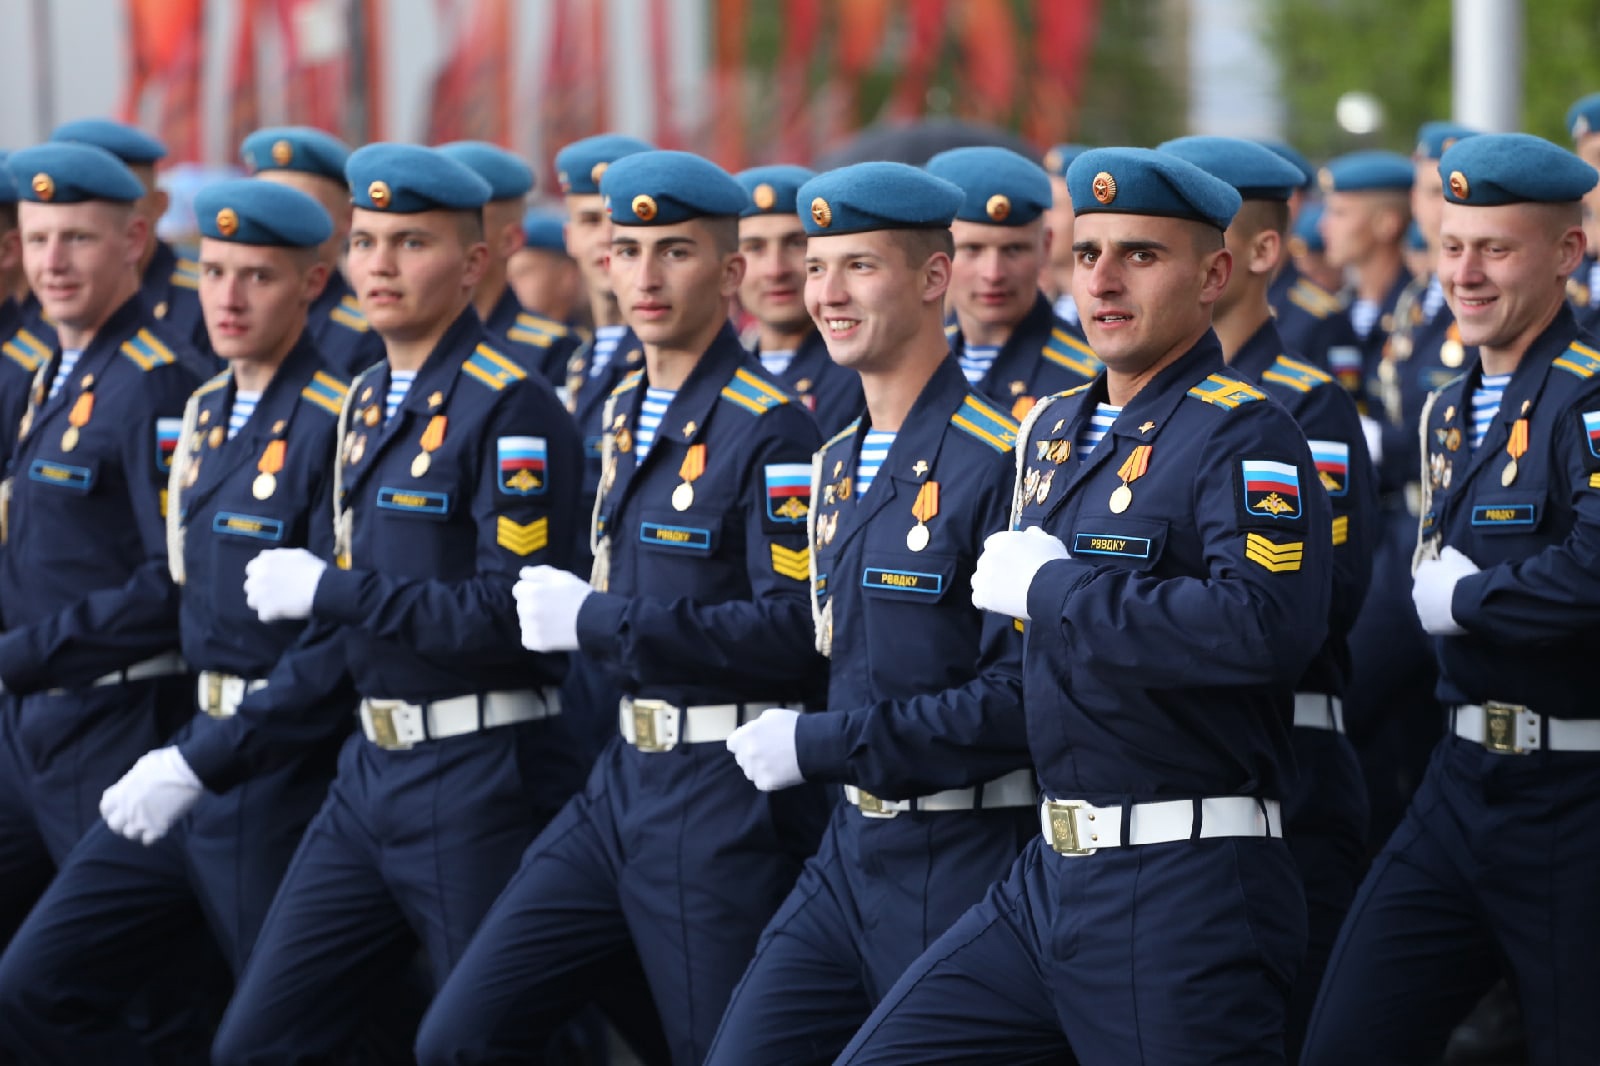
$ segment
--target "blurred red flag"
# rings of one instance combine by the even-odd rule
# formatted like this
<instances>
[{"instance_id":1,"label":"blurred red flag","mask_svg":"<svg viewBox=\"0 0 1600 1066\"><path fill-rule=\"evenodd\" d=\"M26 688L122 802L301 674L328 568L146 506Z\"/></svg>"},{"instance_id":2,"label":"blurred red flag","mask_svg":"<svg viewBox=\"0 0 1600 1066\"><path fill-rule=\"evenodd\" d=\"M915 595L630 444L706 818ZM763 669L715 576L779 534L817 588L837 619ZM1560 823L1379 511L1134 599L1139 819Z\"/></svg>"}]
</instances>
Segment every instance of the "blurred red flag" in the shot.
<instances>
[{"instance_id":1,"label":"blurred red flag","mask_svg":"<svg viewBox=\"0 0 1600 1066\"><path fill-rule=\"evenodd\" d=\"M1036 0L1034 7L1034 70L1028 86L1023 132L1035 145L1047 146L1071 139L1076 126L1079 95L1091 52L1098 13L1098 0Z\"/></svg>"},{"instance_id":2,"label":"blurred red flag","mask_svg":"<svg viewBox=\"0 0 1600 1066\"><path fill-rule=\"evenodd\" d=\"M513 12L511 0L468 0L464 3L451 3L441 0L441 20L456 27L453 49L436 76L427 135L430 144L465 139L486 141L510 147L511 137Z\"/></svg>"},{"instance_id":3,"label":"blurred red flag","mask_svg":"<svg viewBox=\"0 0 1600 1066\"><path fill-rule=\"evenodd\" d=\"M204 23L204 0L126 0L130 76L120 112L123 120L137 125L146 106L146 94L158 93L156 133L167 145L170 161L197 161L201 156L200 115L201 47Z\"/></svg>"}]
</instances>

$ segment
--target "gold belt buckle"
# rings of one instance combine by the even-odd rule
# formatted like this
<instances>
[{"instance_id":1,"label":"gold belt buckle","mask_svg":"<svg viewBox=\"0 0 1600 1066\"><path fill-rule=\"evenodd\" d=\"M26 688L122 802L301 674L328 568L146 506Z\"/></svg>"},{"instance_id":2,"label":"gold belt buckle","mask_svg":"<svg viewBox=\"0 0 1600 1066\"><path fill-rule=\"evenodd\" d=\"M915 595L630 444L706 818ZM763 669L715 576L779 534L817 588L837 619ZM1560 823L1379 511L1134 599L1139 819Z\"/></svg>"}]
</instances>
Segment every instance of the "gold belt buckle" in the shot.
<instances>
[{"instance_id":1,"label":"gold belt buckle","mask_svg":"<svg viewBox=\"0 0 1600 1066\"><path fill-rule=\"evenodd\" d=\"M1051 845L1058 854L1069 856L1083 856L1095 853L1096 848L1081 846L1075 812L1088 806L1080 801L1050 801L1048 805Z\"/></svg>"},{"instance_id":2,"label":"gold belt buckle","mask_svg":"<svg viewBox=\"0 0 1600 1066\"><path fill-rule=\"evenodd\" d=\"M216 718L223 718L222 697L223 679L221 675L209 672L206 676L206 687L204 711L210 716Z\"/></svg>"},{"instance_id":3,"label":"gold belt buckle","mask_svg":"<svg viewBox=\"0 0 1600 1066\"><path fill-rule=\"evenodd\" d=\"M658 712L667 706L664 701L634 699L630 709L632 717L634 736L633 744L639 751L651 753L662 752L668 750L668 745L664 744L657 730Z\"/></svg>"},{"instance_id":4,"label":"gold belt buckle","mask_svg":"<svg viewBox=\"0 0 1600 1066\"><path fill-rule=\"evenodd\" d=\"M1522 749L1517 746L1516 726L1518 718L1527 710L1525 706L1487 700L1484 705L1484 746L1490 751L1503 754L1523 754Z\"/></svg>"},{"instance_id":5,"label":"gold belt buckle","mask_svg":"<svg viewBox=\"0 0 1600 1066\"><path fill-rule=\"evenodd\" d=\"M892 818L897 816L899 810L887 806L882 799L864 790L858 790L858 796L857 805L863 816L877 818Z\"/></svg>"},{"instance_id":6,"label":"gold belt buckle","mask_svg":"<svg viewBox=\"0 0 1600 1066\"><path fill-rule=\"evenodd\" d=\"M402 705L401 701L368 699L367 704L375 745L385 750L401 750L411 747L399 739L393 715Z\"/></svg>"}]
</instances>

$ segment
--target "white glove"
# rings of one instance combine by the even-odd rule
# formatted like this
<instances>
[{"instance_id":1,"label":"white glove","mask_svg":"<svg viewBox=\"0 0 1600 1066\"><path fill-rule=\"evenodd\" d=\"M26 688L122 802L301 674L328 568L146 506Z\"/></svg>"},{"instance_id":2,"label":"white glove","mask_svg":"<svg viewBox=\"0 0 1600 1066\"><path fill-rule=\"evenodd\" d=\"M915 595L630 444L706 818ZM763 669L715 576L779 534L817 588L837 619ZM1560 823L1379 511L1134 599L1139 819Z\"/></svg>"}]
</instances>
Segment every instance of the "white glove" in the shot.
<instances>
[{"instance_id":1,"label":"white glove","mask_svg":"<svg viewBox=\"0 0 1600 1066\"><path fill-rule=\"evenodd\" d=\"M1025 530L996 532L987 538L971 579L973 604L980 609L1028 621L1027 599L1030 586L1039 569L1048 562L1071 557L1067 548L1059 539L1036 526Z\"/></svg>"},{"instance_id":2,"label":"white glove","mask_svg":"<svg viewBox=\"0 0 1600 1066\"><path fill-rule=\"evenodd\" d=\"M543 653L578 650L577 620L582 604L595 591L589 583L571 573L552 566L544 565L536 567L524 567L519 571L520 579L513 587L523 647Z\"/></svg>"},{"instance_id":3,"label":"white glove","mask_svg":"<svg viewBox=\"0 0 1600 1066\"><path fill-rule=\"evenodd\" d=\"M1425 631L1436 636L1463 635L1467 631L1457 623L1453 616L1452 605L1454 589L1460 579L1480 571L1479 567L1469 558L1453 547L1445 547L1437 559L1424 560L1415 571L1412 598L1419 618Z\"/></svg>"},{"instance_id":4,"label":"white glove","mask_svg":"<svg viewBox=\"0 0 1600 1066\"><path fill-rule=\"evenodd\" d=\"M749 780L761 791L775 791L801 784L804 780L798 762L796 731L800 711L784 708L769 708L760 717L737 728L727 739L726 745Z\"/></svg>"},{"instance_id":5,"label":"white glove","mask_svg":"<svg viewBox=\"0 0 1600 1066\"><path fill-rule=\"evenodd\" d=\"M1366 441L1371 461L1375 466L1381 462L1383 451L1383 424L1368 415L1360 415L1360 422Z\"/></svg>"},{"instance_id":6,"label":"white glove","mask_svg":"<svg viewBox=\"0 0 1600 1066\"><path fill-rule=\"evenodd\" d=\"M109 828L120 835L148 846L165 836L174 822L190 810L203 794L205 789L176 747L169 746L145 753L122 778L102 793L99 809Z\"/></svg>"},{"instance_id":7,"label":"white glove","mask_svg":"<svg viewBox=\"0 0 1600 1066\"><path fill-rule=\"evenodd\" d=\"M244 588L248 607L256 611L261 622L306 619L310 616L317 586L327 566L325 561L303 548L265 550L246 564Z\"/></svg>"}]
</instances>

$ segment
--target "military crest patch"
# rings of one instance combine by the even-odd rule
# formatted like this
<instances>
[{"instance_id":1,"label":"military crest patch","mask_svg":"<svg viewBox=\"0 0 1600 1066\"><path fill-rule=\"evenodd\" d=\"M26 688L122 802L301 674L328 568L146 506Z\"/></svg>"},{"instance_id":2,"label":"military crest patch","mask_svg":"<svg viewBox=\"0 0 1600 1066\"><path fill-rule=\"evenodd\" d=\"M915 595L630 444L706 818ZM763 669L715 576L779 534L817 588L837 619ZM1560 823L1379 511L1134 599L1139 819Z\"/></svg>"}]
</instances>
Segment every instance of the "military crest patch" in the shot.
<instances>
[{"instance_id":1,"label":"military crest patch","mask_svg":"<svg viewBox=\"0 0 1600 1066\"><path fill-rule=\"evenodd\" d=\"M545 438L527 436L497 438L498 485L503 493L518 496L531 496L543 494L547 487L547 443Z\"/></svg>"},{"instance_id":2,"label":"military crest patch","mask_svg":"<svg viewBox=\"0 0 1600 1066\"><path fill-rule=\"evenodd\" d=\"M1266 460L1241 460L1241 469L1245 511L1250 515L1274 519L1298 519L1302 513L1299 473L1293 464Z\"/></svg>"},{"instance_id":3,"label":"military crest patch","mask_svg":"<svg viewBox=\"0 0 1600 1066\"><path fill-rule=\"evenodd\" d=\"M809 464L795 463L791 464L769 464L764 467L768 518L774 522L787 523L805 523L810 511L811 469Z\"/></svg>"},{"instance_id":4,"label":"military crest patch","mask_svg":"<svg viewBox=\"0 0 1600 1066\"><path fill-rule=\"evenodd\" d=\"M182 418L157 418L155 429L156 443L155 460L158 472L165 474L169 472L181 437L182 425Z\"/></svg>"},{"instance_id":5,"label":"military crest patch","mask_svg":"<svg viewBox=\"0 0 1600 1066\"><path fill-rule=\"evenodd\" d=\"M1342 497L1348 494L1349 447L1345 442L1313 440L1309 442L1319 479L1330 496Z\"/></svg>"}]
</instances>

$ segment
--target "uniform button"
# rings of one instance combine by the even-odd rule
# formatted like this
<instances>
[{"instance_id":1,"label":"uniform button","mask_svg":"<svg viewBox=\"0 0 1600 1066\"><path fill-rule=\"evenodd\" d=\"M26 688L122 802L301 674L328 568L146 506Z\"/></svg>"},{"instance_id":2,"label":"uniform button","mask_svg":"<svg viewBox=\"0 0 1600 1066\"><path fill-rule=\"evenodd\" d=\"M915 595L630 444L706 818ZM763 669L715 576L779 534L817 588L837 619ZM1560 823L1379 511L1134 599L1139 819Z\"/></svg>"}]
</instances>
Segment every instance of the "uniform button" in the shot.
<instances>
[{"instance_id":1,"label":"uniform button","mask_svg":"<svg viewBox=\"0 0 1600 1066\"><path fill-rule=\"evenodd\" d=\"M1098 834L1091 834L1091 841L1098 841Z\"/></svg>"},{"instance_id":2,"label":"uniform button","mask_svg":"<svg viewBox=\"0 0 1600 1066\"><path fill-rule=\"evenodd\" d=\"M1088 820L1093 821L1095 820L1096 816L1093 812L1088 815Z\"/></svg>"}]
</instances>

